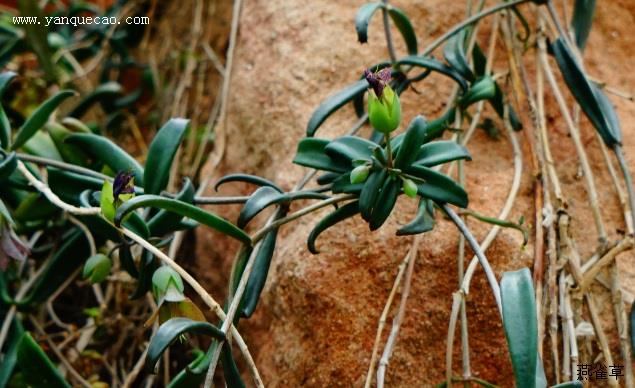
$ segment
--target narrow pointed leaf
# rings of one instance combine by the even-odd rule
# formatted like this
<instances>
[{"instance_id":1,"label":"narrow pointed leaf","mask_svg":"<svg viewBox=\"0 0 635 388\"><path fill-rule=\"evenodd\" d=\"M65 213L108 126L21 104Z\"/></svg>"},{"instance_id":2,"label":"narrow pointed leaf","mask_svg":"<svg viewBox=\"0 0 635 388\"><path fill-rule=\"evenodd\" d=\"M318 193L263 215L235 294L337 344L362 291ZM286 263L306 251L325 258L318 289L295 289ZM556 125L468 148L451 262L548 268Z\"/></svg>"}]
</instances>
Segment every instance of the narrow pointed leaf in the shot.
<instances>
[{"instance_id":1,"label":"narrow pointed leaf","mask_svg":"<svg viewBox=\"0 0 635 388\"><path fill-rule=\"evenodd\" d=\"M188 318L171 318L160 326L156 333L152 338L149 345L145 361L147 371L154 371L156 364L165 350L182 335L188 333L193 333L207 335L219 340L224 340L225 336L217 327L207 322L194 321Z\"/></svg>"},{"instance_id":2,"label":"narrow pointed leaf","mask_svg":"<svg viewBox=\"0 0 635 388\"><path fill-rule=\"evenodd\" d=\"M452 141L436 141L425 144L419 148L418 152L414 157L415 161L412 163L415 164L430 167L456 160L471 160L471 157L467 149L456 142Z\"/></svg>"},{"instance_id":3,"label":"narrow pointed leaf","mask_svg":"<svg viewBox=\"0 0 635 388\"><path fill-rule=\"evenodd\" d=\"M96 87L94 91L93 91L81 100L70 112L68 116L76 118L82 118L86 113L95 103L107 101L109 102L121 95L123 88L118 82L106 82Z\"/></svg>"},{"instance_id":4,"label":"narrow pointed leaf","mask_svg":"<svg viewBox=\"0 0 635 388\"><path fill-rule=\"evenodd\" d=\"M169 120L157 133L149 147L144 173L144 192L147 194L159 194L167 186L174 157L177 151L189 124L189 120L179 118L175 118Z\"/></svg>"},{"instance_id":5,"label":"narrow pointed leaf","mask_svg":"<svg viewBox=\"0 0 635 388\"><path fill-rule=\"evenodd\" d=\"M387 177L387 172L384 168L378 171L372 172L364 184L359 197L359 209L364 220L370 222L372 211L376 203L380 193L381 188L383 187Z\"/></svg>"},{"instance_id":6,"label":"narrow pointed leaf","mask_svg":"<svg viewBox=\"0 0 635 388\"><path fill-rule=\"evenodd\" d=\"M464 44L465 36L465 30L460 31L462 32L456 34L448 40L444 48L443 53L446 60L454 70L456 70L462 77L471 82L475 81L475 76L469 65L465 52Z\"/></svg>"},{"instance_id":7,"label":"narrow pointed leaf","mask_svg":"<svg viewBox=\"0 0 635 388\"><path fill-rule=\"evenodd\" d=\"M313 113L307 125L306 133L307 137L312 137L318 129L329 116L347 103L351 101L356 97L364 93L368 87L368 84L366 80L359 80L327 98Z\"/></svg>"},{"instance_id":8,"label":"narrow pointed leaf","mask_svg":"<svg viewBox=\"0 0 635 388\"><path fill-rule=\"evenodd\" d=\"M395 63L402 65L409 65L421 67L440 73L453 79L461 88L464 92L468 89L468 85L466 81L457 71L446 65L432 58L412 55L400 59Z\"/></svg>"},{"instance_id":9,"label":"narrow pointed leaf","mask_svg":"<svg viewBox=\"0 0 635 388\"><path fill-rule=\"evenodd\" d=\"M59 387L72 387L64 379L58 370L41 348L28 332L25 332L18 344L17 353L17 364L25 380L29 386L58 388Z\"/></svg>"},{"instance_id":10,"label":"narrow pointed leaf","mask_svg":"<svg viewBox=\"0 0 635 388\"><path fill-rule=\"evenodd\" d=\"M227 388L245 388L245 385L243 381L238 368L235 361L231 350L231 346L227 343L222 344L223 347L221 351L220 359Z\"/></svg>"},{"instance_id":11,"label":"narrow pointed leaf","mask_svg":"<svg viewBox=\"0 0 635 388\"><path fill-rule=\"evenodd\" d=\"M405 134L396 153L395 161L394 163L396 168L402 168L408 165L410 165L415 158L419 149L424 142L427 129L427 122L423 116L417 115L411 122L405 132Z\"/></svg>"},{"instance_id":12,"label":"narrow pointed leaf","mask_svg":"<svg viewBox=\"0 0 635 388\"><path fill-rule=\"evenodd\" d=\"M174 231L178 224L184 217L180 215L166 210L159 210L148 222L148 228L152 236L162 236L172 231ZM190 178L185 178L183 182L183 186L181 190L174 199L191 204L194 200L195 190Z\"/></svg>"},{"instance_id":13,"label":"narrow pointed leaf","mask_svg":"<svg viewBox=\"0 0 635 388\"><path fill-rule=\"evenodd\" d=\"M112 170L116 172L125 171L133 171L136 184L143 186L143 180L144 174L143 169L139 163L130 155L110 140L105 137L93 134L78 133L68 136L66 140L67 143L79 146L96 160L102 162Z\"/></svg>"},{"instance_id":14,"label":"narrow pointed leaf","mask_svg":"<svg viewBox=\"0 0 635 388\"><path fill-rule=\"evenodd\" d=\"M268 186L273 188L282 194L283 190L273 182L267 179L258 176L247 174L235 173L237 174L231 174L224 176L218 180L213 189L217 191L220 186L226 183L238 181L239 182L245 182L253 184L259 186Z\"/></svg>"},{"instance_id":15,"label":"narrow pointed leaf","mask_svg":"<svg viewBox=\"0 0 635 388\"><path fill-rule=\"evenodd\" d=\"M152 207L167 210L181 215L213 228L248 245L251 245L251 238L244 232L228 221L214 214L201 209L193 205L180 201L155 195L142 195L131 199L124 203L117 209L114 220L115 225L119 225L124 217L129 213L141 207Z\"/></svg>"},{"instance_id":16,"label":"narrow pointed leaf","mask_svg":"<svg viewBox=\"0 0 635 388\"><path fill-rule=\"evenodd\" d=\"M581 51L585 48L592 25L596 6L596 0L575 0L572 21L571 25L575 36L576 44Z\"/></svg>"},{"instance_id":17,"label":"narrow pointed leaf","mask_svg":"<svg viewBox=\"0 0 635 388\"><path fill-rule=\"evenodd\" d=\"M520 385L534 388L536 381L536 364L538 360L536 307L532 277L530 272L526 267L518 271L504 273L501 282L501 299L503 315L503 324L507 340L516 382Z\"/></svg>"},{"instance_id":18,"label":"narrow pointed leaf","mask_svg":"<svg viewBox=\"0 0 635 388\"><path fill-rule=\"evenodd\" d=\"M384 4L381 2L373 2L362 5L358 10L355 19L355 26L359 43L367 43L368 39L368 27L371 19L375 12L379 9L384 7Z\"/></svg>"},{"instance_id":19,"label":"narrow pointed leaf","mask_svg":"<svg viewBox=\"0 0 635 388\"><path fill-rule=\"evenodd\" d=\"M358 201L355 201L347 204L339 208L325 217L316 225L307 238L307 243L309 251L314 254L317 254L318 252L315 246L315 241L320 234L327 229L336 224L359 213Z\"/></svg>"},{"instance_id":20,"label":"narrow pointed leaf","mask_svg":"<svg viewBox=\"0 0 635 388\"><path fill-rule=\"evenodd\" d=\"M349 167L352 166L352 162L356 160L360 160L364 159L370 161L372 154L372 150L378 147L379 145L373 142L357 136L343 136L333 140L326 145L325 152L333 159L346 161Z\"/></svg>"},{"instance_id":21,"label":"narrow pointed leaf","mask_svg":"<svg viewBox=\"0 0 635 388\"><path fill-rule=\"evenodd\" d=\"M333 160L326 154L325 149L330 141L327 139L323 139L308 137L300 140L296 155L293 161L296 164L321 170L341 173L347 171L347 167L341 163Z\"/></svg>"},{"instance_id":22,"label":"narrow pointed leaf","mask_svg":"<svg viewBox=\"0 0 635 388\"><path fill-rule=\"evenodd\" d=\"M12 376L17 363L17 355L18 347L24 334L24 330L19 320L15 317L14 317L8 333L7 341L4 347L2 363L0 363L0 387L7 387Z\"/></svg>"},{"instance_id":23,"label":"narrow pointed leaf","mask_svg":"<svg viewBox=\"0 0 635 388\"><path fill-rule=\"evenodd\" d=\"M285 195L272 188L267 186L263 186L256 190L247 201L242 208L236 223L239 228L244 228L249 221L267 207L273 204Z\"/></svg>"},{"instance_id":24,"label":"narrow pointed leaf","mask_svg":"<svg viewBox=\"0 0 635 388\"><path fill-rule=\"evenodd\" d=\"M264 237L254 260L254 266L246 287L242 303L242 316L246 318L250 318L257 306L262 291L265 285L276 244L278 230L276 227ZM280 216L284 216L283 212Z\"/></svg>"},{"instance_id":25,"label":"narrow pointed leaf","mask_svg":"<svg viewBox=\"0 0 635 388\"><path fill-rule=\"evenodd\" d=\"M435 225L433 204L430 200L420 199L418 210L416 217L409 223L398 229L396 233L398 236L419 234L427 232L433 229Z\"/></svg>"},{"instance_id":26,"label":"narrow pointed leaf","mask_svg":"<svg viewBox=\"0 0 635 388\"><path fill-rule=\"evenodd\" d=\"M62 90L41 104L28 118L18 130L11 148L13 150L20 148L41 128L42 128L52 114L63 101L77 93L71 90Z\"/></svg>"},{"instance_id":27,"label":"narrow pointed leaf","mask_svg":"<svg viewBox=\"0 0 635 388\"><path fill-rule=\"evenodd\" d=\"M597 96L601 93L588 79L565 41L560 37L551 46L557 62L566 84L578 103L598 132L607 146L610 148L617 144L621 144L621 132L619 127L615 127L609 118L610 115L615 115L613 107L609 104L602 103Z\"/></svg>"},{"instance_id":28,"label":"narrow pointed leaf","mask_svg":"<svg viewBox=\"0 0 635 388\"><path fill-rule=\"evenodd\" d=\"M436 202L443 203L449 203L464 208L468 206L468 196L464 189L457 183L446 175L435 171L430 168L417 165L412 165L405 171L408 173L424 181L424 183L416 182L418 187L418 193L423 197L431 199Z\"/></svg>"},{"instance_id":29,"label":"narrow pointed leaf","mask_svg":"<svg viewBox=\"0 0 635 388\"><path fill-rule=\"evenodd\" d=\"M383 186L376 203L373 208L369 223L370 229L372 231L376 230L384 224L393 209L401 189L401 180L390 176L386 180Z\"/></svg>"},{"instance_id":30,"label":"narrow pointed leaf","mask_svg":"<svg viewBox=\"0 0 635 388\"><path fill-rule=\"evenodd\" d=\"M389 5L388 10L389 15L397 28L400 32L406 44L407 50L410 55L416 55L418 51L418 46L416 34L413 27L411 22L407 15L400 9Z\"/></svg>"}]
</instances>

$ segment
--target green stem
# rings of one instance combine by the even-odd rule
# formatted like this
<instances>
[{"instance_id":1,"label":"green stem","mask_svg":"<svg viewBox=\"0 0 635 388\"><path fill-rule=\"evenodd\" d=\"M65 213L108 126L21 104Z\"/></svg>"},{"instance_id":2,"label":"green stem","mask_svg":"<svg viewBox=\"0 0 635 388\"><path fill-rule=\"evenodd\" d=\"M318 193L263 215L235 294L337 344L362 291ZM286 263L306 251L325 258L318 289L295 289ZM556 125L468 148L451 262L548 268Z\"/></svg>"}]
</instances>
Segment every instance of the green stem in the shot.
<instances>
[{"instance_id":1,"label":"green stem","mask_svg":"<svg viewBox=\"0 0 635 388\"><path fill-rule=\"evenodd\" d=\"M515 229L521 232L523 236L523 247L528 243L528 231L523 227L520 224L509 221L483 215L471 210L465 209L460 212L463 216L464 215L473 217L480 221L495 225L501 226L502 227Z\"/></svg>"}]
</instances>

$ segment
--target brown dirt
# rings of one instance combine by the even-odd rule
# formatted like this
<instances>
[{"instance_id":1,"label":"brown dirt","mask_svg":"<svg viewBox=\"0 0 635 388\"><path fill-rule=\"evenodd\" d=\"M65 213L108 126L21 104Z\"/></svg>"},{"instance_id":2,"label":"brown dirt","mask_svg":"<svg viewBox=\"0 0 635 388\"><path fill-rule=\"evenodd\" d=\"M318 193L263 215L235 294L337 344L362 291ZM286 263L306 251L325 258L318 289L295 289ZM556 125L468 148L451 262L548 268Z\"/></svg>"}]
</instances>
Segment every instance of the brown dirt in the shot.
<instances>
[{"instance_id":1,"label":"brown dirt","mask_svg":"<svg viewBox=\"0 0 635 388\"><path fill-rule=\"evenodd\" d=\"M364 382L378 320L399 265L412 240L394 236L397 226L406 223L414 215L414 202L404 198L387 224L380 230L370 234L360 218L351 219L325 232L318 241L319 256L308 253L304 239L322 214L312 215L283 228L266 288L255 316L242 327L267 386L360 386ZM387 56L379 16L372 21L368 45L357 44L353 23L354 15L361 2L317 0L306 2L275 0L248 0L242 13L227 120L227 150L219 170L205 172L216 177L231 172L256 173L276 181L289 190L304 171L291 163L298 140L304 136L305 126L313 110L326 97L356 79L363 68ZM387 386L429 386L443 381L446 338L453 291L457 290L456 269L457 233L453 227L439 216L436 231L425 235L420 248L406 316L388 369ZM635 37L627 32L635 22L635 2L620 0L600 3L585 60L591 74L613 86L630 91L635 89L635 73L628 70ZM504 386L512 386L513 378L499 317L481 270L473 281L467 305L473 375ZM466 166L470 208L483 214L498 215L511 184L513 169L511 148L506 137L495 142L480 131L467 146L475 159ZM573 233L583 257L588 257L597 245L583 179L579 178L577 157L553 99L548 100L550 136L559 174L569 203ZM411 16L422 46L464 16L464 3L440 0L394 1ZM211 290L225 287L227 275L235 245L218 235L203 230L197 234L197 274ZM592 130L585 119L582 133L596 178L606 226L613 241L624 228L618 202ZM514 230L503 230L486 253L499 277L502 272L532 265L533 245L521 249L521 236ZM450 85L437 76L419 85L420 96L410 91L403 95L405 122L419 112L432 118L442 110ZM526 139L520 136L525 156L521 192L509 219L525 217L533 235L533 192ZM612 96L623 124L625 150L635 171L635 104ZM323 138L345 133L354 121L353 109L347 108L330 119L318 134ZM635 292L635 274L632 251L618 256L621 280L627 291ZM484 237L489 226L469 221L478 238ZM246 187L228 185L221 193L246 193ZM606 294L598 302L610 317L611 308ZM222 215L235 220L238 208L221 210ZM454 360L455 372L460 372L458 340ZM527 114L523 112L525 126L530 127ZM397 34L398 50L404 51Z\"/></svg>"}]
</instances>

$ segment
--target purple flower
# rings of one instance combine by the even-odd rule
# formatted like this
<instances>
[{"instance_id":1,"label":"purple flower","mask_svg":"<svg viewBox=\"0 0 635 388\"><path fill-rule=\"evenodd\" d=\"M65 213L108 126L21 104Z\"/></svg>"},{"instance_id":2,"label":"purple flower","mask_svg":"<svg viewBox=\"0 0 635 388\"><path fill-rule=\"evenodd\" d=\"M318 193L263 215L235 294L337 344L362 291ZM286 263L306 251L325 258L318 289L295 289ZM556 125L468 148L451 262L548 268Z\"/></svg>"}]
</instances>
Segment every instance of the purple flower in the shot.
<instances>
[{"instance_id":1,"label":"purple flower","mask_svg":"<svg viewBox=\"0 0 635 388\"><path fill-rule=\"evenodd\" d=\"M113 187L113 196L116 202L121 194L134 194L134 177L132 171L120 171L116 176L114 180Z\"/></svg>"},{"instance_id":2,"label":"purple flower","mask_svg":"<svg viewBox=\"0 0 635 388\"><path fill-rule=\"evenodd\" d=\"M0 231L0 269L5 270L8 264L8 259L12 258L19 261L24 261L29 254L29 250L27 246L6 223L2 223Z\"/></svg>"},{"instance_id":3,"label":"purple flower","mask_svg":"<svg viewBox=\"0 0 635 388\"><path fill-rule=\"evenodd\" d=\"M381 99L383 92L384 88L392 78L392 72L390 68L384 68L374 73L367 69L364 72L365 79L373 90L377 98Z\"/></svg>"}]
</instances>

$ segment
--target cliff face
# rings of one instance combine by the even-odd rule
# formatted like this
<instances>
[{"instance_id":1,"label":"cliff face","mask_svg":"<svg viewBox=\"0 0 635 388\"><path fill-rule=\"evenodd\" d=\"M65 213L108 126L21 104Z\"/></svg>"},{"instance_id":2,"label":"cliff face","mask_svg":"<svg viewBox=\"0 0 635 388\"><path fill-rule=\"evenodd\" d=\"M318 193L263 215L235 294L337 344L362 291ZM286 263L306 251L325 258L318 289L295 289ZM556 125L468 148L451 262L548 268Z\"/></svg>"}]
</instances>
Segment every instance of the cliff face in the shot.
<instances>
[{"instance_id":1,"label":"cliff face","mask_svg":"<svg viewBox=\"0 0 635 388\"><path fill-rule=\"evenodd\" d=\"M370 234L364 221L355 217L325 232L317 242L320 255L311 255L306 248L306 237L323 213L314 214L282 229L265 292L254 317L241 325L267 386L362 386L367 371L378 320L400 264L413 239L395 236L395 230L415 215L416 202L401 197L397 210L382 229ZM240 171L262 175L290 190L305 170L291 163L311 113L323 99L355 80L365 67L387 57L380 15L376 15L370 27L369 44L357 44L353 20L360 1L315 0L308 2L277 0L249 0L243 8L232 78L228 115L225 128L227 145L220 167L205 174L216 177ZM406 316L388 369L387 386L427 386L443 381L446 339L453 292L457 290L457 232L438 214L438 228L422 237ZM635 22L635 3L627 0L600 3L585 59L591 75L618 88L635 89L635 74L629 60L635 37L627 32ZM481 269L477 271L467 302L473 375L504 386L512 386L512 373L498 313ZM514 173L512 148L506 135L495 141L479 130L468 146L474 160L466 164L466 185L470 198L470 208L482 214L497 216L506 199ZM588 257L597 245L583 179L578 175L578 160L553 98L547 100L549 135L572 218L572 232L584 257ZM408 13L418 33L421 48L465 15L464 2L406 0L393 2ZM598 185L604 220L612 240L624 227L620 207L594 133L583 118L582 135ZM197 277L207 280L208 290L225 286L218 272L229 273L232 243L203 229L197 235ZM435 75L402 95L405 123L417 114L435 117L444 107L451 85ZM533 243L521 249L522 237L514 230L503 230L486 253L498 275L505 271L532 265ZM520 191L509 220L523 218L534 236L534 196L527 136L519 132L524 164ZM635 171L635 104L611 95L621 119L626 153ZM319 131L319 137L333 137L347 132L356 119L349 106L329 120ZM622 285L632 292L635 288L632 251L618 256ZM470 225L481 240L490 226L469 220ZM610 315L610 295L599 294L598 304ZM248 187L226 185L222 193L248 193ZM459 339L455 351L454 370L460 375ZM498 45L499 69L506 66L502 45ZM479 35L484 46L489 36L487 21ZM235 221L239 208L224 210L223 215ZM531 127L525 104L519 109L527 128ZM398 33L394 35L398 51L404 52ZM390 318L383 336L389 331Z\"/></svg>"}]
</instances>

